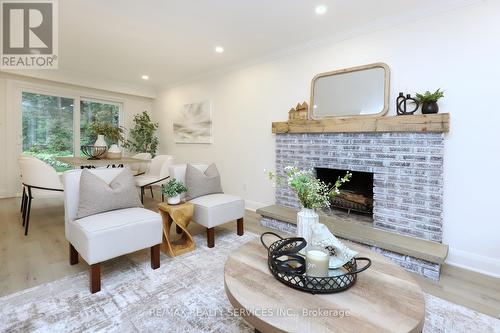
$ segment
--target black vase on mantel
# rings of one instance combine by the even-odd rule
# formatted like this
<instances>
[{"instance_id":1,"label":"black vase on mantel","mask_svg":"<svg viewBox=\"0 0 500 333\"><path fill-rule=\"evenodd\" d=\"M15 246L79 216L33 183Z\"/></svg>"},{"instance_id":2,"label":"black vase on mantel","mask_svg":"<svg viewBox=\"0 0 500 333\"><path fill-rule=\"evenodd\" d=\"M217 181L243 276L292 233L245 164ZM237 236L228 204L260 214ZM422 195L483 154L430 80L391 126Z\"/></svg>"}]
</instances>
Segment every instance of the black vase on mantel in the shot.
<instances>
[{"instance_id":1,"label":"black vase on mantel","mask_svg":"<svg viewBox=\"0 0 500 333\"><path fill-rule=\"evenodd\" d=\"M423 102L422 105L422 114L434 114L438 113L439 109L437 102Z\"/></svg>"}]
</instances>

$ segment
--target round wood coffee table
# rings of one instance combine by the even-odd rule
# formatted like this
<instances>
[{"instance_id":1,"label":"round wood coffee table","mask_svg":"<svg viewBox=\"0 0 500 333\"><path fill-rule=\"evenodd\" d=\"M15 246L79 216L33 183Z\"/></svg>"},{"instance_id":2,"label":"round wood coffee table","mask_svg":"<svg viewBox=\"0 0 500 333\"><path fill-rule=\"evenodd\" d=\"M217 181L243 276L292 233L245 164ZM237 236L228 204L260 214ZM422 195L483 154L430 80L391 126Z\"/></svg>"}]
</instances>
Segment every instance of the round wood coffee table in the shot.
<instances>
[{"instance_id":1,"label":"round wood coffee table","mask_svg":"<svg viewBox=\"0 0 500 333\"><path fill-rule=\"evenodd\" d=\"M359 256L368 257L373 261L371 267L358 275L358 279L355 285L346 291L334 294L314 295L291 288L281 283L272 276L267 265L267 252L258 239L243 245L229 256L225 266L225 288L228 299L235 309L235 313L239 314L258 332L309 332L313 333L328 332L422 332L425 314L424 296L420 287L410 275L399 266L381 255L355 244L349 243L349 247L359 252Z\"/></svg>"}]
</instances>

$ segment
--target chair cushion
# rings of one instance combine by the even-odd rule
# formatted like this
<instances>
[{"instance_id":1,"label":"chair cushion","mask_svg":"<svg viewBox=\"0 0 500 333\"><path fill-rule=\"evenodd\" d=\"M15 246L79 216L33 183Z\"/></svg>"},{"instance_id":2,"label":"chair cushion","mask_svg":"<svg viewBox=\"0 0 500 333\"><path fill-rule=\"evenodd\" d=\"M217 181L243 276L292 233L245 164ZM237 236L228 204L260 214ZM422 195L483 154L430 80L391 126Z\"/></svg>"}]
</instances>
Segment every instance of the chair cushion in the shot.
<instances>
[{"instance_id":1,"label":"chair cushion","mask_svg":"<svg viewBox=\"0 0 500 333\"><path fill-rule=\"evenodd\" d=\"M69 240L88 264L93 264L126 254L158 244L162 242L162 220L159 214L143 208L126 208L128 209L115 210L89 216L68 222L69 234Z\"/></svg>"},{"instance_id":2,"label":"chair cushion","mask_svg":"<svg viewBox=\"0 0 500 333\"><path fill-rule=\"evenodd\" d=\"M135 184L137 187L141 187L146 185L151 184L156 186L165 183L165 181L157 182L160 179L156 176L153 176L145 174L146 175L139 175L134 177Z\"/></svg>"},{"instance_id":3,"label":"chair cushion","mask_svg":"<svg viewBox=\"0 0 500 333\"><path fill-rule=\"evenodd\" d=\"M186 196L186 200L191 200L201 196L218 193L223 193L221 185L220 176L216 166L212 164L203 172L190 164L187 164L186 171L185 180L185 184L188 190Z\"/></svg>"},{"instance_id":4,"label":"chair cushion","mask_svg":"<svg viewBox=\"0 0 500 333\"><path fill-rule=\"evenodd\" d=\"M193 221L206 227L210 228L244 217L244 201L242 198L235 196L221 193L219 194L212 194L196 198L190 201L190 202L194 204L194 210Z\"/></svg>"},{"instance_id":5,"label":"chair cushion","mask_svg":"<svg viewBox=\"0 0 500 333\"><path fill-rule=\"evenodd\" d=\"M124 168L109 184L103 179L87 170L83 170L80 179L80 187L79 204L76 218L80 219L87 216L113 210L136 207L142 207L139 196L135 187L134 178L129 168Z\"/></svg>"}]
</instances>

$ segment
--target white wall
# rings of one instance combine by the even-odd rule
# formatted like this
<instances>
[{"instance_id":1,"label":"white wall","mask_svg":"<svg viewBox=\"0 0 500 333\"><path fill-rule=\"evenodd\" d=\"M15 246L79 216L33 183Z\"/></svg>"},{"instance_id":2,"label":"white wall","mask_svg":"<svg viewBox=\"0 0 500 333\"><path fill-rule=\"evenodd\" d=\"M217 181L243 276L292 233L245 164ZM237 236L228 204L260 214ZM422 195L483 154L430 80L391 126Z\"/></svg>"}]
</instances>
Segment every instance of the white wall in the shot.
<instances>
[{"instance_id":1,"label":"white wall","mask_svg":"<svg viewBox=\"0 0 500 333\"><path fill-rule=\"evenodd\" d=\"M500 73L500 1L483 1L471 6L335 43L326 44L275 60L166 89L160 93L155 110L155 117L160 121L161 135L161 151L175 155L177 162L215 161L221 171L225 191L243 196L252 208L258 203L269 204L274 202L273 190L262 170L275 167L274 137L271 133L271 122L287 120L287 110L298 102L309 101L310 80L316 73L381 61L387 63L391 69L391 104L389 114L395 115L395 99L399 91L414 92L444 88L446 97L440 103L441 112L449 112L451 116L451 131L446 137L445 161L444 240L450 247L449 263L500 276L500 218L497 210L500 184L497 173L500 168L500 113L497 106ZM172 118L182 104L203 100L213 100L214 143L210 145L190 145L173 143Z\"/></svg>"},{"instance_id":2,"label":"white wall","mask_svg":"<svg viewBox=\"0 0 500 333\"><path fill-rule=\"evenodd\" d=\"M132 123L133 115L145 111L152 111L153 100L149 98L135 96L88 88L10 74L0 72L0 197L9 197L19 195L20 189L19 174L17 162L17 158L21 151L21 132L20 95L21 89L25 88L43 91L49 94L62 94L106 99L123 103L123 120L124 126L128 129Z\"/></svg>"}]
</instances>

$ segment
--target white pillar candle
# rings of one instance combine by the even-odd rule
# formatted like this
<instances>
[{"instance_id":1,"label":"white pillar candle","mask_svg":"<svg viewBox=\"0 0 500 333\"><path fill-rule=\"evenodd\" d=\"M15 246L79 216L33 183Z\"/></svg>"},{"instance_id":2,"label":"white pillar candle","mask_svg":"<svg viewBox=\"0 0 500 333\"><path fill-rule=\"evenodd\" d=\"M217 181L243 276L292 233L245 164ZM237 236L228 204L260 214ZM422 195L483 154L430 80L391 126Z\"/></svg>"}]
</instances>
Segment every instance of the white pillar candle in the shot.
<instances>
[{"instance_id":1,"label":"white pillar candle","mask_svg":"<svg viewBox=\"0 0 500 333\"><path fill-rule=\"evenodd\" d=\"M311 249L307 251L306 258L306 273L308 276L319 277L327 277L329 272L329 254L325 251L321 249Z\"/></svg>"}]
</instances>

